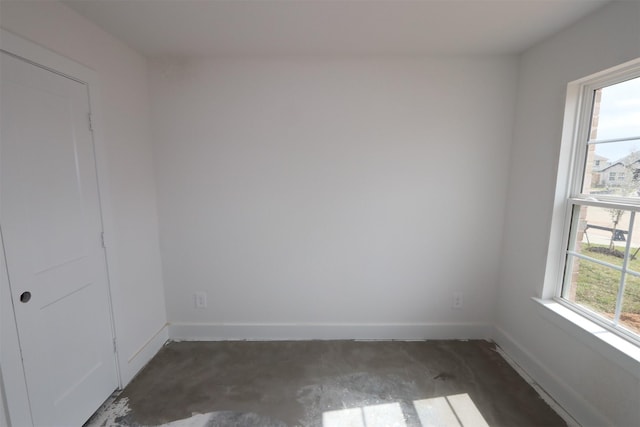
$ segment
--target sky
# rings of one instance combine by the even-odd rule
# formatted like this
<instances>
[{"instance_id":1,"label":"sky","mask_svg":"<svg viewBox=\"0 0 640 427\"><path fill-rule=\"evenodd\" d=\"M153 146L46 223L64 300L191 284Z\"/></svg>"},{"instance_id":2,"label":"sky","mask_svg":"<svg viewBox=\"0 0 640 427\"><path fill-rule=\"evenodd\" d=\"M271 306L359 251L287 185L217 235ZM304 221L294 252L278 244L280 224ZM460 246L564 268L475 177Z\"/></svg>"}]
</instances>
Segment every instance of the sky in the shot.
<instances>
[{"instance_id":1,"label":"sky","mask_svg":"<svg viewBox=\"0 0 640 427\"><path fill-rule=\"evenodd\" d=\"M637 141L601 144L596 146L596 153L605 157L612 161L616 160L629 154L633 151L640 151L640 77L603 88L597 137L598 140L626 137L638 137Z\"/></svg>"}]
</instances>

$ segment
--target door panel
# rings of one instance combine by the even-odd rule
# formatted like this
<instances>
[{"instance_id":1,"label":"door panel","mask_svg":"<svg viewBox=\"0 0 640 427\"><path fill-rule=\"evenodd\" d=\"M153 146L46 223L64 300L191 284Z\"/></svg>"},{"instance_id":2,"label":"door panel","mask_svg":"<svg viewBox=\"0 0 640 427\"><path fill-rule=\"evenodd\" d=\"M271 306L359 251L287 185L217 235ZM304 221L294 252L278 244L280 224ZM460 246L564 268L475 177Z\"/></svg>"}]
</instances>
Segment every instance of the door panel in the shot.
<instances>
[{"instance_id":1,"label":"door panel","mask_svg":"<svg viewBox=\"0 0 640 427\"><path fill-rule=\"evenodd\" d=\"M36 425L81 425L118 386L112 339L111 318L105 258L101 242L102 225L92 136L89 126L89 105L86 85L2 52L1 63L2 126L1 130L0 217L10 282L33 420ZM31 292L27 303L20 300L24 292Z\"/></svg>"}]
</instances>

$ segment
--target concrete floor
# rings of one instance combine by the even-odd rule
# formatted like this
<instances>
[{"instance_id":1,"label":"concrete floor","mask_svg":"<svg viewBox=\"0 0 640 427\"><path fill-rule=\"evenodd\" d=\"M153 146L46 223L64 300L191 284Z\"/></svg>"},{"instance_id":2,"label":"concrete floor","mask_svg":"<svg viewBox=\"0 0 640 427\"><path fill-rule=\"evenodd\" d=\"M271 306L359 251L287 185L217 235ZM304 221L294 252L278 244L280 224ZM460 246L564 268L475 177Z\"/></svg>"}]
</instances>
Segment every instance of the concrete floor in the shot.
<instances>
[{"instance_id":1,"label":"concrete floor","mask_svg":"<svg viewBox=\"0 0 640 427\"><path fill-rule=\"evenodd\" d=\"M506 362L496 351L493 343L482 341L369 342L339 341L250 342L235 341L231 342L172 342L165 346L141 372L103 412L103 417L96 416L91 425L154 426L172 422L169 426L229 426L247 427L284 426L359 427L392 426L404 427L434 425L495 426L563 426L567 425ZM118 407L127 409L107 420L104 413ZM206 414L191 418L195 414Z\"/></svg>"}]
</instances>

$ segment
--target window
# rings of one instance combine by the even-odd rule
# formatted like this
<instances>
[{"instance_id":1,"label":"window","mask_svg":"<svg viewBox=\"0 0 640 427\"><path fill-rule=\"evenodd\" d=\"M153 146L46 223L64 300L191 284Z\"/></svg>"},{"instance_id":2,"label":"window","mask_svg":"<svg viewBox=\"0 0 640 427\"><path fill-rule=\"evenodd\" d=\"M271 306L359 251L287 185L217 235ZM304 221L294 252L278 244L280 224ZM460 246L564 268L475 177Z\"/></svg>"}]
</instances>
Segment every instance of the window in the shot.
<instances>
[{"instance_id":1,"label":"window","mask_svg":"<svg viewBox=\"0 0 640 427\"><path fill-rule=\"evenodd\" d=\"M586 79L576 84L576 111L570 160L566 170L565 214L562 244L563 265L557 281L556 298L565 305L634 343L640 344L640 178L637 167L640 160L640 60L630 65ZM610 163L615 170L607 173L608 186L602 186L592 172L599 161L595 157L611 159Z\"/></svg>"},{"instance_id":2,"label":"window","mask_svg":"<svg viewBox=\"0 0 640 427\"><path fill-rule=\"evenodd\" d=\"M600 160L595 160L594 165L595 166L600 166Z\"/></svg>"}]
</instances>

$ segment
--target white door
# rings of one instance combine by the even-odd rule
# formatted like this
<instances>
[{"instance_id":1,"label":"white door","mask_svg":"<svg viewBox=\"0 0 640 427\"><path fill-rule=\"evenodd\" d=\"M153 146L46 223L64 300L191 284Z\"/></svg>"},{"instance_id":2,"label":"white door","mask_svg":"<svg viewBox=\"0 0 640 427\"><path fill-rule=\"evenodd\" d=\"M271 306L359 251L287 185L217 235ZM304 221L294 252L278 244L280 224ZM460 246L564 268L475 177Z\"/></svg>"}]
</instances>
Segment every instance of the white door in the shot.
<instances>
[{"instance_id":1,"label":"white door","mask_svg":"<svg viewBox=\"0 0 640 427\"><path fill-rule=\"evenodd\" d=\"M117 381L105 256L101 238L102 224L92 135L89 125L88 89L86 85L2 52L0 66L1 129L0 136L0 223L33 421L36 426L81 426L117 387Z\"/></svg>"}]
</instances>

